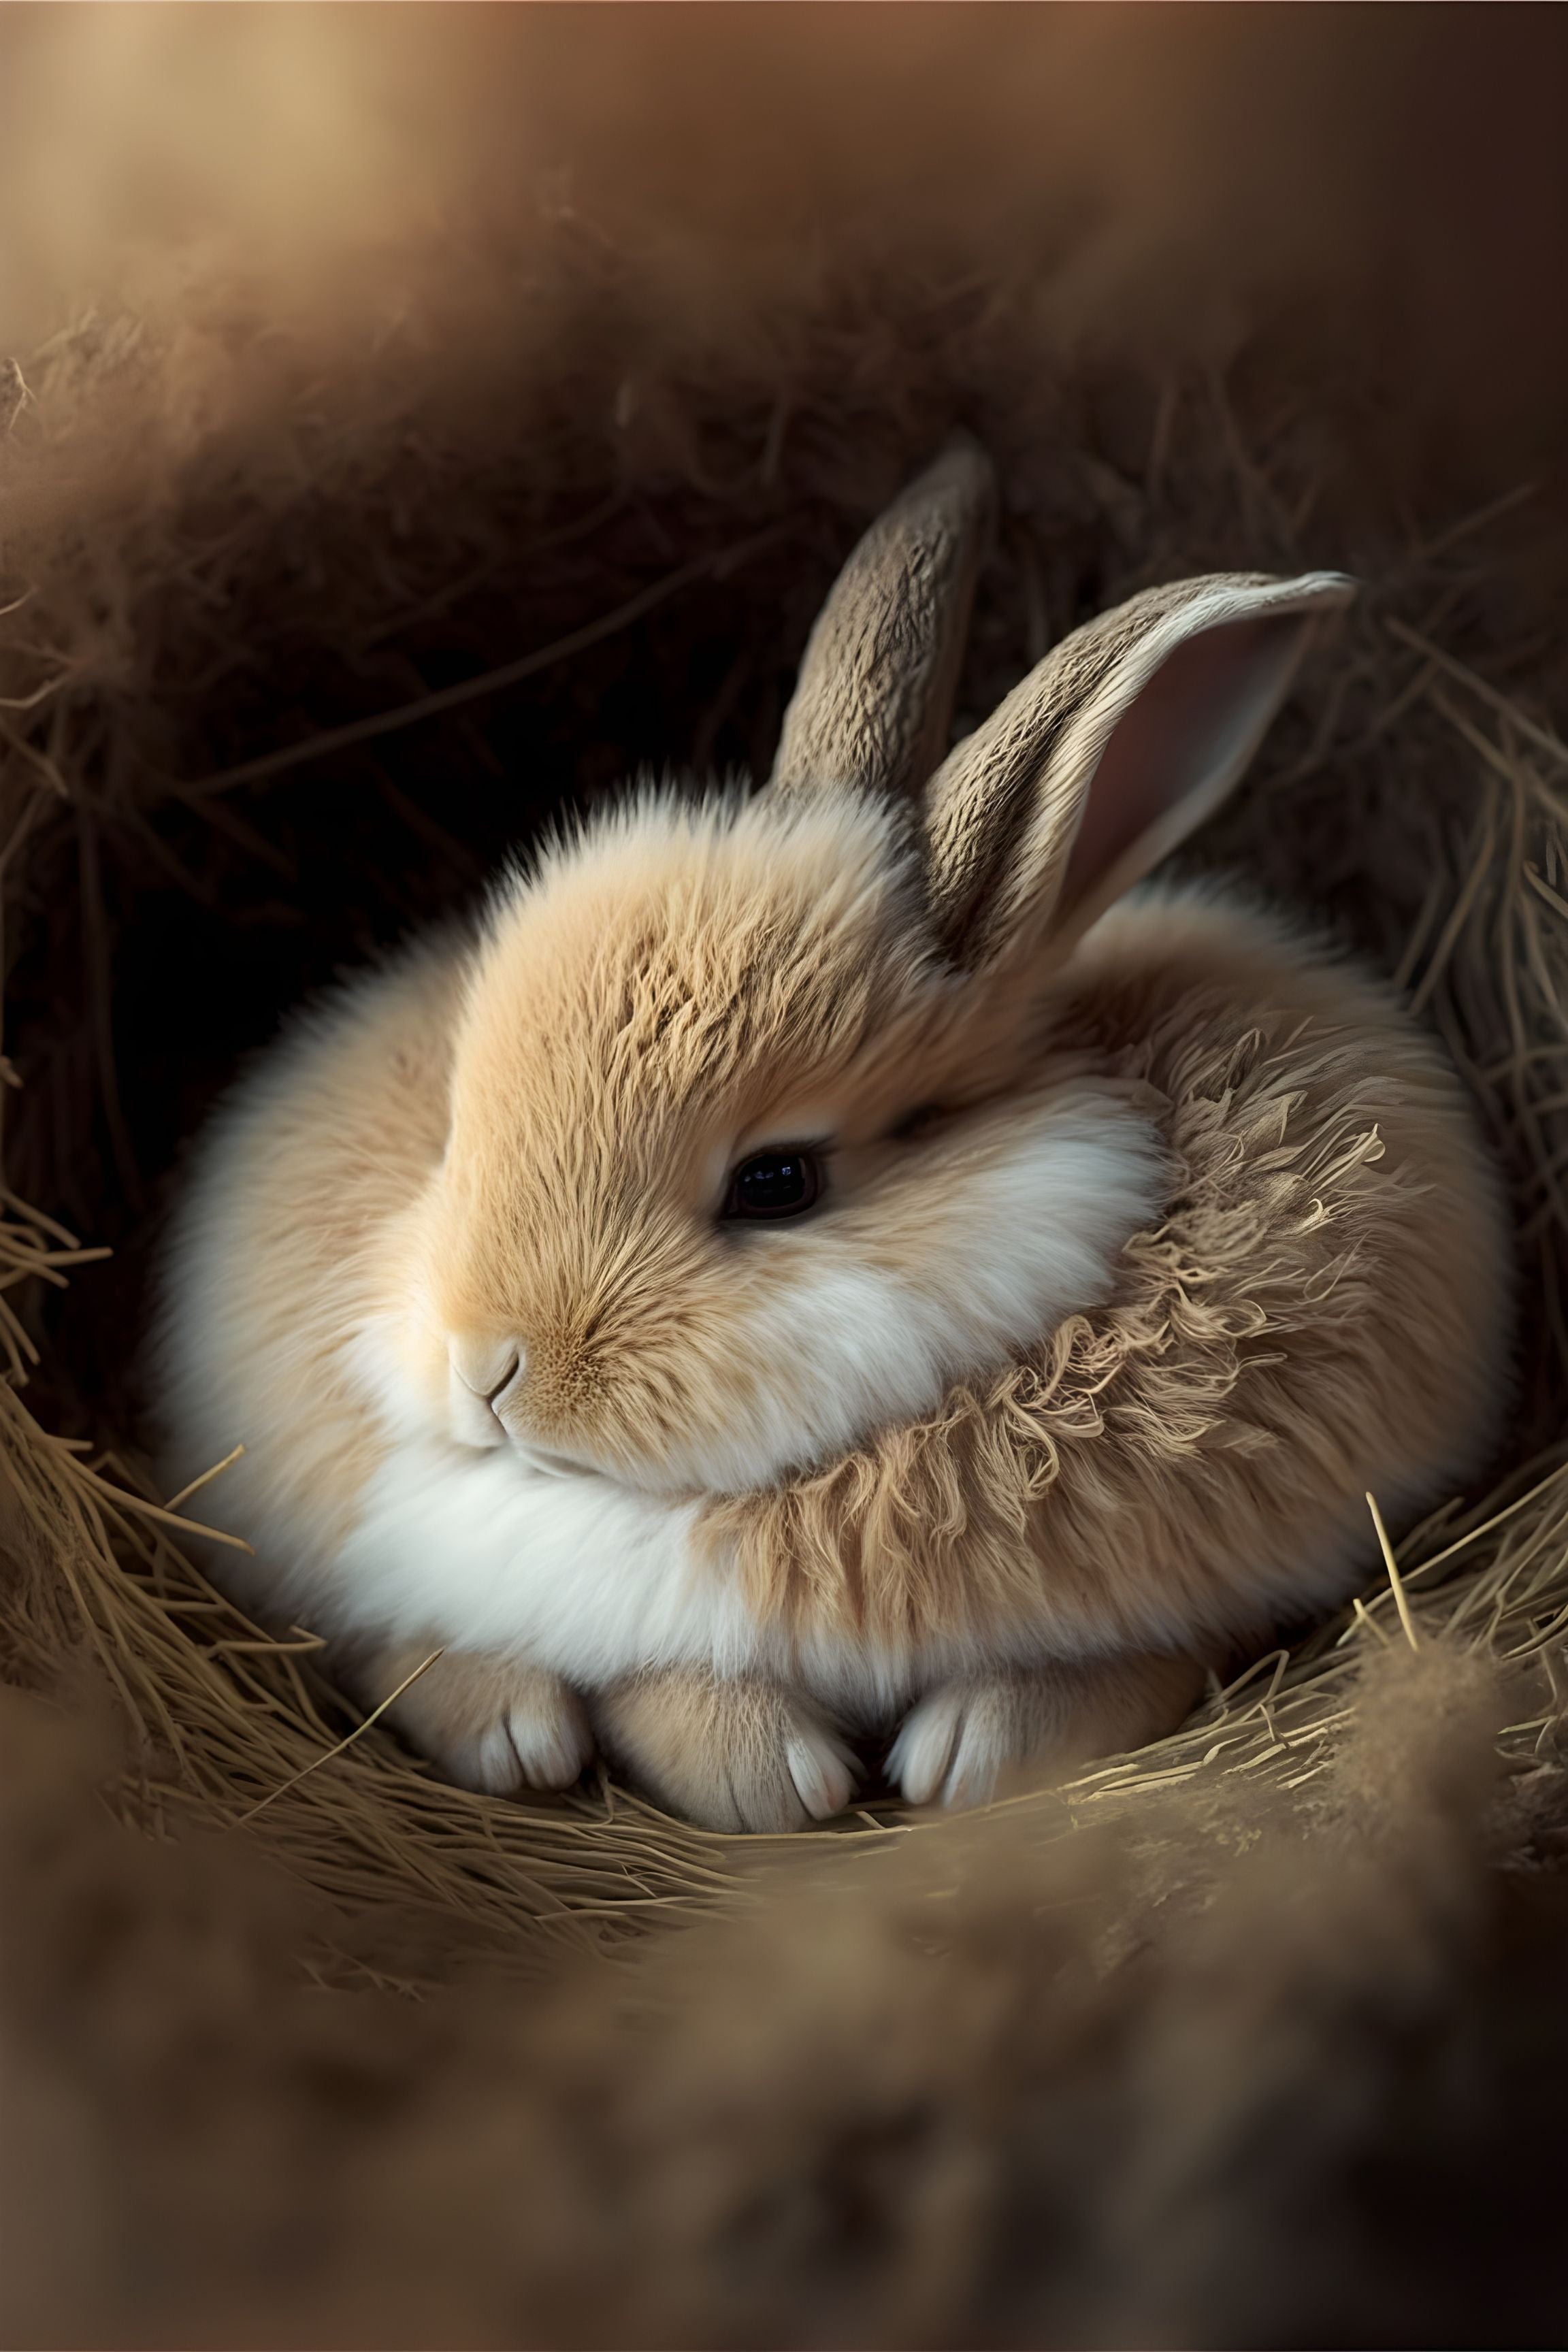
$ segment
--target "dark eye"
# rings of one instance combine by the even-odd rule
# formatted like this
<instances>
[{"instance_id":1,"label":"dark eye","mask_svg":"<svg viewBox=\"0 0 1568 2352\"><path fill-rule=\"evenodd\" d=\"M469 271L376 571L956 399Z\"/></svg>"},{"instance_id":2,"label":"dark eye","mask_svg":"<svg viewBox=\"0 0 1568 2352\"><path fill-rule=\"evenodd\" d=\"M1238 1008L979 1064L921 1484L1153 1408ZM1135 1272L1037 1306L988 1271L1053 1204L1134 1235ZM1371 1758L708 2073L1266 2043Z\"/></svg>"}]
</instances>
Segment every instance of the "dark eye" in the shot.
<instances>
[{"instance_id":1,"label":"dark eye","mask_svg":"<svg viewBox=\"0 0 1568 2352\"><path fill-rule=\"evenodd\" d=\"M821 1162L815 1152L803 1147L788 1146L758 1152L739 1166L733 1173L722 1213L727 1218L773 1219L797 1215L813 1206L821 1193L823 1180Z\"/></svg>"}]
</instances>

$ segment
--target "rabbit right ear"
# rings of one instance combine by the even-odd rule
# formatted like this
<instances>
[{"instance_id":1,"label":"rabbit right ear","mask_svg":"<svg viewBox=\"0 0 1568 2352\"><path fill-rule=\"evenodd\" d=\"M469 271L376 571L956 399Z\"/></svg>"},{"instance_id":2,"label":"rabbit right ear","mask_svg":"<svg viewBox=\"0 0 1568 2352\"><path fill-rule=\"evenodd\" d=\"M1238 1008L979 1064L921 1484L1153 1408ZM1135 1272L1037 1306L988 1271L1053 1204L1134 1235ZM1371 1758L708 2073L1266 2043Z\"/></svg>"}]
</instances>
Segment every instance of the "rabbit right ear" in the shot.
<instances>
[{"instance_id":1,"label":"rabbit right ear","mask_svg":"<svg viewBox=\"0 0 1568 2352\"><path fill-rule=\"evenodd\" d=\"M955 748L930 782L926 803L928 897L936 933L952 960L973 968L1042 944L1065 949L1117 897L1205 820L1238 781L1284 698L1315 626L1355 595L1355 583L1341 573L1317 572L1289 581L1247 573L1194 579L1145 592L1070 635L1004 700L988 721Z\"/></svg>"},{"instance_id":2,"label":"rabbit right ear","mask_svg":"<svg viewBox=\"0 0 1568 2352\"><path fill-rule=\"evenodd\" d=\"M846 782L881 794L913 799L944 752L977 573L988 536L994 501L994 473L984 451L967 436L955 436L934 463L879 517L851 552L812 631L784 723L770 784L784 792Z\"/></svg>"}]
</instances>

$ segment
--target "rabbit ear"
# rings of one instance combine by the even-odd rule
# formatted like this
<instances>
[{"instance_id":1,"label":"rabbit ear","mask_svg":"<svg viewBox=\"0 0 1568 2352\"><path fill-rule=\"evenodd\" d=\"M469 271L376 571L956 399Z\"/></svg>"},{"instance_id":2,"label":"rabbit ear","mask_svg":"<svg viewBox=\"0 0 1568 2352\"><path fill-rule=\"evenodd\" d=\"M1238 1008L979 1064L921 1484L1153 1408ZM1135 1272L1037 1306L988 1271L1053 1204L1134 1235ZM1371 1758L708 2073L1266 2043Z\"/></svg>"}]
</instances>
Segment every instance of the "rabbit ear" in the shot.
<instances>
[{"instance_id":1,"label":"rabbit ear","mask_svg":"<svg viewBox=\"0 0 1568 2352\"><path fill-rule=\"evenodd\" d=\"M954 436L933 465L910 486L867 531L848 558L813 629L784 720L771 781L781 791L846 782L879 793L914 796L944 752L974 585L989 531L994 499L994 473L985 454L967 437Z\"/></svg>"},{"instance_id":2,"label":"rabbit ear","mask_svg":"<svg viewBox=\"0 0 1568 2352\"><path fill-rule=\"evenodd\" d=\"M1202 823L1236 785L1286 695L1318 621L1352 599L1356 583L1340 573L1317 572L1287 582L1258 574L1215 575L1149 590L1070 635L1004 700L987 722L956 747L931 781L926 798L928 888L935 925L949 953L972 965L1038 942L1068 945L1100 912Z\"/></svg>"}]
</instances>

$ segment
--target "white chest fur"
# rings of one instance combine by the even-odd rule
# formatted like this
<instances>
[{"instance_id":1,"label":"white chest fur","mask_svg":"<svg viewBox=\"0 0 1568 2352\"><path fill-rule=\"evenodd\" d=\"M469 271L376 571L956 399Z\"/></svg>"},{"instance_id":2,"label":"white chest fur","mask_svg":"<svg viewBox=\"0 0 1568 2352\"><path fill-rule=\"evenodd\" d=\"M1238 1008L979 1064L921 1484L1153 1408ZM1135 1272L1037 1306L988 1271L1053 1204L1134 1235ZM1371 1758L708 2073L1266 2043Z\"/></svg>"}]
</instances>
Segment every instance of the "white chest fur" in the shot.
<instances>
[{"instance_id":1,"label":"white chest fur","mask_svg":"<svg viewBox=\"0 0 1568 2352\"><path fill-rule=\"evenodd\" d=\"M406 1440L375 1476L359 1526L338 1557L332 1586L345 1623L397 1639L519 1655L589 1692L641 1671L679 1664L707 1665L721 1675L765 1674L790 1680L847 1714L875 1717L900 1707L930 1678L961 1662L926 1649L893 1651L850 1635L816 1634L804 1643L758 1622L720 1561L699 1559L691 1539L700 1504L640 1494L597 1475L537 1470L509 1450L477 1455L426 1441ZM1044 1646L1067 1654L1081 1645L1044 1625L1016 1628L1020 1658Z\"/></svg>"},{"instance_id":2,"label":"white chest fur","mask_svg":"<svg viewBox=\"0 0 1568 2352\"><path fill-rule=\"evenodd\" d=\"M553 1473L528 1464L510 1449L478 1454L407 1435L373 1480L359 1526L339 1556L340 1580L354 1614L399 1637L422 1637L521 1655L588 1688L645 1666L706 1662L733 1673L757 1664L759 1632L724 1581L699 1565L690 1541L697 1504L645 1495L591 1474Z\"/></svg>"}]
</instances>

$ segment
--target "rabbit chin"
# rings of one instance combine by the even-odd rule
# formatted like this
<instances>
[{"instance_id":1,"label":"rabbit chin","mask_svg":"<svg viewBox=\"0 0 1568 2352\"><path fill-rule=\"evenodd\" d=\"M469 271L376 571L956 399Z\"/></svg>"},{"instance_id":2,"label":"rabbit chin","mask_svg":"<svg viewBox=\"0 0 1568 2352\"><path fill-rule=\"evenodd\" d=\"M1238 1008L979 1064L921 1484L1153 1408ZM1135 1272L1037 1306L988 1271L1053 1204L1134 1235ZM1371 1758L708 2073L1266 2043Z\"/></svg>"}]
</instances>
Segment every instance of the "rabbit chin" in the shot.
<instances>
[{"instance_id":1,"label":"rabbit chin","mask_svg":"<svg viewBox=\"0 0 1568 2352\"><path fill-rule=\"evenodd\" d=\"M872 1202L814 1229L809 1259L755 1292L683 1370L678 1390L645 1402L634 1359L619 1370L607 1413L596 1421L534 1426L528 1416L524 1342L441 1338L442 1378L410 1382L407 1353L369 1333L359 1361L395 1433L442 1440L472 1454L510 1444L528 1472L599 1475L649 1495L741 1494L826 1465L883 1428L937 1412L955 1382L989 1372L1113 1292L1119 1256L1131 1234L1158 1219L1168 1178L1163 1152L1150 1121L1123 1097L1086 1085L1066 1091L950 1184L900 1247L871 1250Z\"/></svg>"}]
</instances>

